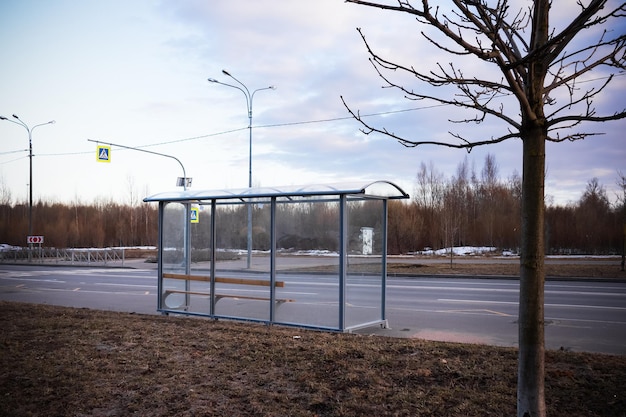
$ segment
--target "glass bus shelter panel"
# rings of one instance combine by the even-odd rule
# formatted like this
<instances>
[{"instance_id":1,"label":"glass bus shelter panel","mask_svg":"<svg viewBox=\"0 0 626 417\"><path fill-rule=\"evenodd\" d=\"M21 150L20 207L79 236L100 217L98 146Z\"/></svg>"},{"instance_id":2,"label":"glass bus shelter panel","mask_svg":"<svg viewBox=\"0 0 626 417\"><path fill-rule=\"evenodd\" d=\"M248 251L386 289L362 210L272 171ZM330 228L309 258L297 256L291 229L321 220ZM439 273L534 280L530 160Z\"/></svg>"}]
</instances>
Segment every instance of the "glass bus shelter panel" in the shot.
<instances>
[{"instance_id":1,"label":"glass bus shelter panel","mask_svg":"<svg viewBox=\"0 0 626 417\"><path fill-rule=\"evenodd\" d=\"M215 315L220 316L265 321L270 321L270 265L271 259L269 254L271 226L271 203L263 201L246 200L248 201L216 205L215 219L216 229L215 296ZM251 236L251 251L248 253L248 236ZM249 235L248 215L251 216L251 234Z\"/></svg>"},{"instance_id":2,"label":"glass bus shelter panel","mask_svg":"<svg viewBox=\"0 0 626 417\"><path fill-rule=\"evenodd\" d=\"M290 202L277 203L276 216L276 257L277 281L284 282L284 286L276 288L276 300L285 300L277 305L275 316L277 322L335 329L339 329L339 204L337 199L332 199L307 201L306 199L295 199Z\"/></svg>"},{"instance_id":3,"label":"glass bus shelter panel","mask_svg":"<svg viewBox=\"0 0 626 417\"><path fill-rule=\"evenodd\" d=\"M184 296L172 294L166 299L166 303L172 299L172 308L182 309L189 312L203 314L211 314L210 303L211 301L210 296L211 288L210 283L211 265L212 261L211 256L211 205L199 205L191 204L190 209L189 231L190 235L189 243L190 245L190 264L188 278L185 283L185 287L187 292ZM176 308L176 301L183 303Z\"/></svg>"},{"instance_id":4,"label":"glass bus shelter panel","mask_svg":"<svg viewBox=\"0 0 626 417\"><path fill-rule=\"evenodd\" d=\"M190 253L191 271L199 271L208 274L210 271L212 258L211 260L211 205L191 205L190 209L191 213L189 226L190 234L190 241L191 249Z\"/></svg>"},{"instance_id":5,"label":"glass bus shelter panel","mask_svg":"<svg viewBox=\"0 0 626 417\"><path fill-rule=\"evenodd\" d=\"M161 308L171 310L179 310L196 313L209 314L210 310L211 230L211 217L210 206L191 205L186 203L169 203L164 207L163 218L163 243L160 255L163 259L162 266L162 287Z\"/></svg>"},{"instance_id":6,"label":"glass bus shelter panel","mask_svg":"<svg viewBox=\"0 0 626 417\"><path fill-rule=\"evenodd\" d=\"M190 280L167 278L163 278L163 308L171 310L179 310L199 314L210 315L210 284L208 274L203 276L196 273L192 275Z\"/></svg>"},{"instance_id":7,"label":"glass bus shelter panel","mask_svg":"<svg viewBox=\"0 0 626 417\"><path fill-rule=\"evenodd\" d=\"M185 255L186 219L186 204L175 203L164 203L162 225L163 230L162 237L162 245L159 249L159 255L162 261L162 266L164 271L185 271L186 263Z\"/></svg>"},{"instance_id":8,"label":"glass bus shelter panel","mask_svg":"<svg viewBox=\"0 0 626 417\"><path fill-rule=\"evenodd\" d=\"M216 252L234 252L238 253L246 250L247 222L247 206L244 204L235 204L237 203L227 204L221 203L216 205L215 219L216 217ZM220 259L219 254L215 258Z\"/></svg>"},{"instance_id":9,"label":"glass bus shelter panel","mask_svg":"<svg viewBox=\"0 0 626 417\"><path fill-rule=\"evenodd\" d=\"M382 303L383 286L382 267L379 262L378 264L369 264L366 272L359 268L360 264L352 264L348 269L348 273L346 279L346 327L351 327L366 323L374 322L383 318Z\"/></svg>"},{"instance_id":10,"label":"glass bus shelter panel","mask_svg":"<svg viewBox=\"0 0 626 417\"><path fill-rule=\"evenodd\" d=\"M375 199L350 199L347 203L348 233L348 264L346 278L346 327L350 327L383 319L382 303L383 287L384 259L382 251L384 247L384 201Z\"/></svg>"},{"instance_id":11,"label":"glass bus shelter panel","mask_svg":"<svg viewBox=\"0 0 626 417\"><path fill-rule=\"evenodd\" d=\"M290 273L288 274L278 274L277 280L285 283L284 288L276 288L276 297L275 322L292 325L332 329L339 330L339 302L338 297L339 287L337 275L325 274L318 274L314 276L304 276Z\"/></svg>"},{"instance_id":12,"label":"glass bus shelter panel","mask_svg":"<svg viewBox=\"0 0 626 417\"><path fill-rule=\"evenodd\" d=\"M186 232L186 205L181 203L171 202L173 203L164 203L162 210L162 239L158 254L162 267L163 274L184 274L186 270L185 242ZM172 308L183 308L187 300L185 293L188 286L184 280L172 279L164 279L162 281L161 305L158 307L167 309Z\"/></svg>"}]
</instances>

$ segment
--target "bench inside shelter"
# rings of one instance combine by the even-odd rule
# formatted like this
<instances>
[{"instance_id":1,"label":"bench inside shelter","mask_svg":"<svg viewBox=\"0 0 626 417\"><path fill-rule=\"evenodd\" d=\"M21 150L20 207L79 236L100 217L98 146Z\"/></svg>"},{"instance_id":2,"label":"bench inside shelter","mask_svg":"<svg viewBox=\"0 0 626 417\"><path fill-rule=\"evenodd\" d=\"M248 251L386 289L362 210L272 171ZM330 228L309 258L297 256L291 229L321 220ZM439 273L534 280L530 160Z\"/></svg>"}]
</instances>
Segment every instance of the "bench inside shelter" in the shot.
<instances>
[{"instance_id":1,"label":"bench inside shelter","mask_svg":"<svg viewBox=\"0 0 626 417\"><path fill-rule=\"evenodd\" d=\"M215 277L215 282L232 284L237 285L244 285L268 287L272 284L268 280L256 279L235 278L223 277ZM162 278L171 279L194 281L211 282L211 277L203 275L191 275L183 274L163 273ZM168 304L167 299L170 295L176 294L189 295L197 295L207 297L211 297L211 291L190 291L175 289L165 289L163 293L166 305ZM230 294L221 293L212 295L216 302L223 298L244 299L248 300L271 301L266 297L237 294ZM285 298L281 298L273 300L279 305L288 302L295 302L295 299ZM280 281L274 283L274 287L284 287L284 282ZM187 306L183 304L182 306Z\"/></svg>"}]
</instances>

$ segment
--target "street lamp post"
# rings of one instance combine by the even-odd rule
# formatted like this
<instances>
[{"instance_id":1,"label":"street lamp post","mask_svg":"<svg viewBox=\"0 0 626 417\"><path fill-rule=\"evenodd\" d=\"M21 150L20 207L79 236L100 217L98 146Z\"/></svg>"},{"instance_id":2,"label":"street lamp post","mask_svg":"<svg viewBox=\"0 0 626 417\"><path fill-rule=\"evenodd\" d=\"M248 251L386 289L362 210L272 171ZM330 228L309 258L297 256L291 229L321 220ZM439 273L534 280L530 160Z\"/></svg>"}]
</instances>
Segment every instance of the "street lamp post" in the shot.
<instances>
[{"instance_id":1,"label":"street lamp post","mask_svg":"<svg viewBox=\"0 0 626 417\"><path fill-rule=\"evenodd\" d=\"M221 82L213 78L208 78L208 82L219 84L237 89L243 93L246 99L249 123L248 125L249 135L249 158L248 187L252 188L252 107L254 94L258 91L265 90L275 90L276 86L272 85L254 90L251 93L247 86L240 81L227 71L222 69L223 74L231 78L238 83L242 87L226 83ZM248 203L247 253L247 268L250 269L251 263L252 239L252 206Z\"/></svg>"},{"instance_id":2,"label":"street lamp post","mask_svg":"<svg viewBox=\"0 0 626 417\"><path fill-rule=\"evenodd\" d=\"M29 236L33 234L32 225L32 218L33 196L33 165L32 160L33 156L32 147L32 133L35 128L45 125L50 124L54 124L56 120L52 120L48 122L35 125L31 128L15 114L12 115L12 117L17 120L13 120L3 116L0 116L0 120L5 120L19 125L23 127L27 130L28 134L29 144L29 227L28 234Z\"/></svg>"}]
</instances>

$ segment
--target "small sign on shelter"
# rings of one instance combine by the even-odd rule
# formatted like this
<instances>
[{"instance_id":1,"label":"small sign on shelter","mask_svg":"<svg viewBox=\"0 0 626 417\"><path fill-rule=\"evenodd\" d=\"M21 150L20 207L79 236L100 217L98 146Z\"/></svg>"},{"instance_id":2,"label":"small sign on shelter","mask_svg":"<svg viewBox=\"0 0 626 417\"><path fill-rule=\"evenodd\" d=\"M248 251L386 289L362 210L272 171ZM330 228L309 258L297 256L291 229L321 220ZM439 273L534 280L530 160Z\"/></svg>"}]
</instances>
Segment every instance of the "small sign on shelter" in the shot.
<instances>
[{"instance_id":1,"label":"small sign on shelter","mask_svg":"<svg viewBox=\"0 0 626 417\"><path fill-rule=\"evenodd\" d=\"M197 207L191 207L190 216L190 222L193 223L199 223L199 208Z\"/></svg>"}]
</instances>

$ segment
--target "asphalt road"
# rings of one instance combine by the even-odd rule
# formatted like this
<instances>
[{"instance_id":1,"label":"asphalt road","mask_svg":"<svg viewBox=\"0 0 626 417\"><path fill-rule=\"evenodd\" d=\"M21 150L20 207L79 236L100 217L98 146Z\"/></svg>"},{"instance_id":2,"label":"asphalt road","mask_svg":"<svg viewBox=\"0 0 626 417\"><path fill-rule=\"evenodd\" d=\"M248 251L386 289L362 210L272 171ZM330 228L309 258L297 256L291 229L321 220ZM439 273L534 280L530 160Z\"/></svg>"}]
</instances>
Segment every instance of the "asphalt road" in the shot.
<instances>
[{"instance_id":1,"label":"asphalt road","mask_svg":"<svg viewBox=\"0 0 626 417\"><path fill-rule=\"evenodd\" d=\"M390 329L382 329L377 326L356 331L363 334L375 334L402 337L418 337L431 340L470 342L504 346L517 346L517 317L519 286L516 280L445 278L388 278L387 293L387 317ZM63 267L2 264L0 268L0 300L17 301L150 314L156 314L156 273L154 269L130 269L99 267ZM546 348L559 349L626 355L626 284L617 282L563 281L547 281L545 292ZM285 283L282 295L312 306L320 300L337 300L337 280L322 278L311 279L311 275L286 274L280 277ZM371 296L378 284L370 278L364 277L350 284L352 288L348 302L372 306Z\"/></svg>"}]
</instances>

